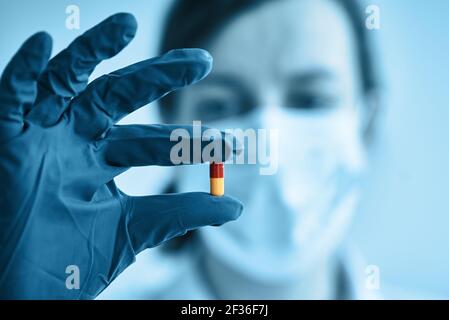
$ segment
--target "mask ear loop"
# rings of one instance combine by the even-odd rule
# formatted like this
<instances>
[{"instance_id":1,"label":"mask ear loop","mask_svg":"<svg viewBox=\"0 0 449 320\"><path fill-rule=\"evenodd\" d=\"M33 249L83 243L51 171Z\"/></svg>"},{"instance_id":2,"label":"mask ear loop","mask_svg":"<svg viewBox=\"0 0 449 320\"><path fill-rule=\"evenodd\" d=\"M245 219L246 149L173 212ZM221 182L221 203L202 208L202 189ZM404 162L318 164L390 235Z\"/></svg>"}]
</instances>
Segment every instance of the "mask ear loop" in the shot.
<instances>
[{"instance_id":1,"label":"mask ear loop","mask_svg":"<svg viewBox=\"0 0 449 320\"><path fill-rule=\"evenodd\" d=\"M346 142L345 147L345 151L347 154L347 159L346 163L349 163L348 169L358 174L364 171L367 165L366 130L366 127L369 120L368 109L365 105L364 99L359 97L356 101L354 105L350 110L353 114L349 116L353 117L350 123L345 124L345 128L348 130L352 130L354 132L347 132L345 139Z\"/></svg>"},{"instance_id":2,"label":"mask ear loop","mask_svg":"<svg viewBox=\"0 0 449 320\"><path fill-rule=\"evenodd\" d=\"M358 99L359 101L357 104L358 109L362 119L362 123L364 142L369 145L374 139L376 129L377 125L379 114L382 108L381 107L383 104L383 97L380 90L374 90L364 93L363 96Z\"/></svg>"}]
</instances>

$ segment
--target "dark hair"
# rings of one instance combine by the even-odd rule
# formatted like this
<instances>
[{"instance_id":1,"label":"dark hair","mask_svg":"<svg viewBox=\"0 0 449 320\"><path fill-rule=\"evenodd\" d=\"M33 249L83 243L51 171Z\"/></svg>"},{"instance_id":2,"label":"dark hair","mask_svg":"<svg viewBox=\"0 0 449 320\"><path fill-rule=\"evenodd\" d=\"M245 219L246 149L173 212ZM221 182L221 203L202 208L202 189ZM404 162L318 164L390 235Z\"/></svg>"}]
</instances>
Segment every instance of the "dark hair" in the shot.
<instances>
[{"instance_id":1,"label":"dark hair","mask_svg":"<svg viewBox=\"0 0 449 320\"><path fill-rule=\"evenodd\" d=\"M175 0L167 16L165 24L162 30L162 36L159 50L162 53L176 48L205 47L231 20L257 6L270 2L275 0ZM374 65L374 55L365 24L365 12L356 0L332 0L341 5L348 17L355 34L361 73L362 87L367 98L372 98L378 90L379 85ZM172 94L161 99L161 115L167 116L176 104L176 95ZM190 232L186 235L171 241L164 247L168 250L183 246L188 238L195 237L196 233ZM371 138L375 116L372 116L366 126L366 139ZM166 192L176 192L176 186L172 185L167 188ZM370 114L374 115L376 110L370 110ZM377 105L372 105L373 109L377 109Z\"/></svg>"}]
</instances>

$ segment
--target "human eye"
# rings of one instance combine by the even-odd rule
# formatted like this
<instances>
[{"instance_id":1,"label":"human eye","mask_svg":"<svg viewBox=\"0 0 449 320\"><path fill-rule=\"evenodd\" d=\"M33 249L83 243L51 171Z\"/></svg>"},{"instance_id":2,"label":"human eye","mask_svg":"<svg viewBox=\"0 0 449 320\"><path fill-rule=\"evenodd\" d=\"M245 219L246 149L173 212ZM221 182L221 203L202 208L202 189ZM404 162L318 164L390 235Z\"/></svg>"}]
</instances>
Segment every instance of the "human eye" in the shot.
<instances>
[{"instance_id":1,"label":"human eye","mask_svg":"<svg viewBox=\"0 0 449 320\"><path fill-rule=\"evenodd\" d=\"M298 109L302 110L309 111L317 110L322 111L333 108L337 105L337 98L333 95L326 93L312 92L298 91L293 92L289 92L285 100L285 105L290 108Z\"/></svg>"},{"instance_id":2,"label":"human eye","mask_svg":"<svg viewBox=\"0 0 449 320\"><path fill-rule=\"evenodd\" d=\"M238 113L238 108L232 100L225 97L211 96L199 98L192 107L197 118L206 121L210 121L217 120L231 116L234 114Z\"/></svg>"},{"instance_id":3,"label":"human eye","mask_svg":"<svg viewBox=\"0 0 449 320\"><path fill-rule=\"evenodd\" d=\"M249 110L253 104L248 97L248 95L238 90L234 90L234 88L230 88L218 86L206 88L200 91L190 103L195 119L200 119L204 121L212 121L219 120L243 114Z\"/></svg>"}]
</instances>

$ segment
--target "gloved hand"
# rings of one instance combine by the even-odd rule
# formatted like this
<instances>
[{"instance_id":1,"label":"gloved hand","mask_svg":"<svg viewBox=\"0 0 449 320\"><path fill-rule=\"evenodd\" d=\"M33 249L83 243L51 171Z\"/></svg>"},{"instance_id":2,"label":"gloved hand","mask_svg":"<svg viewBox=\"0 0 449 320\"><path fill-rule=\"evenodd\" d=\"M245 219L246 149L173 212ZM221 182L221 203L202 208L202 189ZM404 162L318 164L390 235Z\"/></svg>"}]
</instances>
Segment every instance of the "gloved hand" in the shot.
<instances>
[{"instance_id":1,"label":"gloved hand","mask_svg":"<svg viewBox=\"0 0 449 320\"><path fill-rule=\"evenodd\" d=\"M115 55L131 41L136 31L136 21L130 14L117 14L107 19L75 40L69 47L50 60L51 38L45 33L38 33L28 39L5 69L0 84L0 298L13 299L17 298L47 299L95 298L121 272L133 262L137 253L200 226L222 224L238 217L242 209L241 203L228 197L213 197L206 193L194 193L132 197L120 192L112 179L132 166L151 165L171 166L170 149L176 142L169 141L170 133L177 126L147 125L118 126L114 124L127 114L171 91L201 80L211 70L211 58L205 51L197 49L174 50L160 57L138 63L99 78L88 85L88 78L98 63ZM70 290L66 285L67 277L76 275L75 269L79 270L79 289L71 282ZM224 138L223 142L228 149L232 147Z\"/></svg>"}]
</instances>

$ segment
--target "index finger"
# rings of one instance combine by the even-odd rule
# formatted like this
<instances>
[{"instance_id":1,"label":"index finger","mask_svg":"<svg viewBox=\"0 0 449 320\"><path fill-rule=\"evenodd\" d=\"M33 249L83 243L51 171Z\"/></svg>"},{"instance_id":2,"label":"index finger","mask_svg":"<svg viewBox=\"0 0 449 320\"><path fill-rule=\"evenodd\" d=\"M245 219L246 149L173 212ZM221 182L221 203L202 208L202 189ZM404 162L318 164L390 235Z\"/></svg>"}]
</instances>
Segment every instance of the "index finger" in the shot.
<instances>
[{"instance_id":1,"label":"index finger","mask_svg":"<svg viewBox=\"0 0 449 320\"><path fill-rule=\"evenodd\" d=\"M69 114L68 118L73 122L73 126L77 134L93 139L97 138L103 133L126 115L147 104L162 97L172 91L196 82L202 79L210 72L212 65L212 58L206 51L199 49L178 49L169 52L161 56L132 65L102 77L91 83L83 93L73 100L72 104L68 110Z\"/></svg>"}]
</instances>

